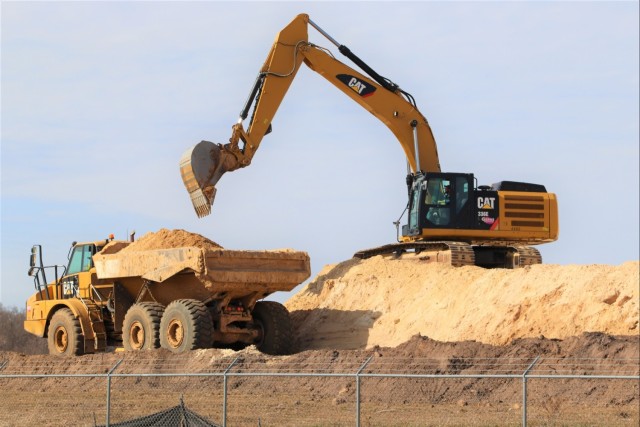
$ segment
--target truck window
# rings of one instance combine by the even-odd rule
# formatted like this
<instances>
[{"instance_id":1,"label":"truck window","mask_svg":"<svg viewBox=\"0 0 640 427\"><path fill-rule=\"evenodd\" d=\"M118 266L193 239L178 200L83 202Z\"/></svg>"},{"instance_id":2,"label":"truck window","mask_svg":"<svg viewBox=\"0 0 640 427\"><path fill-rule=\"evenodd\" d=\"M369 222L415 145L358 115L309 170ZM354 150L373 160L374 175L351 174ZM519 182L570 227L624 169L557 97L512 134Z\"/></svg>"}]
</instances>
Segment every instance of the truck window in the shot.
<instances>
[{"instance_id":1,"label":"truck window","mask_svg":"<svg viewBox=\"0 0 640 427\"><path fill-rule=\"evenodd\" d=\"M93 245L81 245L75 247L70 258L69 267L67 271L66 275L76 274L83 271L88 271L92 266Z\"/></svg>"}]
</instances>

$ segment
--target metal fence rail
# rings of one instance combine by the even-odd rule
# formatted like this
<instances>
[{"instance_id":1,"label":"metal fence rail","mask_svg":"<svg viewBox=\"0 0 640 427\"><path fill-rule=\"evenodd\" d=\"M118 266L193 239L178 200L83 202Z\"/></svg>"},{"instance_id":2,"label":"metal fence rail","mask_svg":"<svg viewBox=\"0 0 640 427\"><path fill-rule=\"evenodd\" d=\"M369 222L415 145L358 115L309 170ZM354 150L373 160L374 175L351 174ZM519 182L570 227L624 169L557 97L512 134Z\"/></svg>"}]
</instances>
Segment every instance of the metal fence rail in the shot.
<instances>
[{"instance_id":1,"label":"metal fence rail","mask_svg":"<svg viewBox=\"0 0 640 427\"><path fill-rule=\"evenodd\" d=\"M28 359L26 363L0 360L0 425L22 425L40 423L51 425L116 425L129 419L145 416L140 425L157 425L168 422L169 418L158 421L159 417L201 416L216 425L423 425L486 424L517 425L558 423L584 425L637 425L640 420L639 360L616 360L553 358L543 357L512 359L451 358L445 359L415 358L382 358L375 354L334 363L334 359L298 362L283 357L274 361L260 356L248 355L213 358L193 372L178 359L167 361L151 357L111 355L102 359L57 366L43 366L40 361ZM52 414L56 409L63 412L64 416ZM149 416L164 410L163 415Z\"/></svg>"}]
</instances>

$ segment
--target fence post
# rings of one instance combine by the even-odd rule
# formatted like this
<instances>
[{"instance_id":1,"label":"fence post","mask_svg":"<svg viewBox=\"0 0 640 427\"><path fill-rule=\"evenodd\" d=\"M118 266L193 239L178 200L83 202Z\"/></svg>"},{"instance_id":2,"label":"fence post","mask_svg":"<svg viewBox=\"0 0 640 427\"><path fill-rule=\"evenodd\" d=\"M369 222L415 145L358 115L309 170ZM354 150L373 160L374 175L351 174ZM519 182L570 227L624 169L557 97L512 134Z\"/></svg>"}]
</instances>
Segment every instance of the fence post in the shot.
<instances>
[{"instance_id":1,"label":"fence post","mask_svg":"<svg viewBox=\"0 0 640 427\"><path fill-rule=\"evenodd\" d=\"M372 355L362 364L358 370L355 375L356 379L356 427L360 427L360 374L374 356Z\"/></svg>"},{"instance_id":2,"label":"fence post","mask_svg":"<svg viewBox=\"0 0 640 427\"><path fill-rule=\"evenodd\" d=\"M111 393L111 375L114 371L121 363L125 359L121 359L107 372L107 386L106 407L107 405L106 412L106 424L105 422L106 427L110 427L110 415Z\"/></svg>"},{"instance_id":3,"label":"fence post","mask_svg":"<svg viewBox=\"0 0 640 427\"><path fill-rule=\"evenodd\" d=\"M240 357L236 357L226 369L223 373L223 417L222 423L223 421L223 427L227 427L227 374L236 363Z\"/></svg>"},{"instance_id":4,"label":"fence post","mask_svg":"<svg viewBox=\"0 0 640 427\"><path fill-rule=\"evenodd\" d=\"M529 372L539 360L541 356L537 356L533 361L527 368L523 373L522 377L523 379L523 398L522 423L523 427L527 427L527 377L526 377Z\"/></svg>"}]
</instances>

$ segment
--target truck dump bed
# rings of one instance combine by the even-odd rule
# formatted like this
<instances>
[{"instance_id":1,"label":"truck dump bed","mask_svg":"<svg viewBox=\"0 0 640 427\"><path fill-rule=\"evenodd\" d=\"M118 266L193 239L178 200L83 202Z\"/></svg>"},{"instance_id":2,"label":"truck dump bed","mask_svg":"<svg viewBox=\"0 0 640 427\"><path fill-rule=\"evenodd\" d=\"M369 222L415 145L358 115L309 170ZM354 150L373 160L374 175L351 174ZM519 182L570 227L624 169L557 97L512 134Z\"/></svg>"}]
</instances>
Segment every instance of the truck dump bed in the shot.
<instances>
[{"instance_id":1,"label":"truck dump bed","mask_svg":"<svg viewBox=\"0 0 640 427\"><path fill-rule=\"evenodd\" d=\"M171 282L192 286L194 274L198 282L212 294L226 293L240 295L258 291L262 293L271 293L277 291L290 291L310 276L310 261L307 253L293 250L255 251L217 249L206 249L195 247L180 247L180 248L117 252L112 254L97 253L93 258L98 279L115 281L121 278L123 283L131 283L131 278L137 278L156 283ZM185 276L182 281L179 276Z\"/></svg>"},{"instance_id":2,"label":"truck dump bed","mask_svg":"<svg viewBox=\"0 0 640 427\"><path fill-rule=\"evenodd\" d=\"M161 249L111 254L107 255L97 254L93 257L98 279L117 279L131 277L139 277L154 282L163 282L177 274L185 272L193 272L205 285L220 287L244 285L258 285L271 287L275 290L290 290L308 278L311 273L309 258L306 252L287 250L261 251L241 251L224 249L210 250L193 247Z\"/></svg>"}]
</instances>

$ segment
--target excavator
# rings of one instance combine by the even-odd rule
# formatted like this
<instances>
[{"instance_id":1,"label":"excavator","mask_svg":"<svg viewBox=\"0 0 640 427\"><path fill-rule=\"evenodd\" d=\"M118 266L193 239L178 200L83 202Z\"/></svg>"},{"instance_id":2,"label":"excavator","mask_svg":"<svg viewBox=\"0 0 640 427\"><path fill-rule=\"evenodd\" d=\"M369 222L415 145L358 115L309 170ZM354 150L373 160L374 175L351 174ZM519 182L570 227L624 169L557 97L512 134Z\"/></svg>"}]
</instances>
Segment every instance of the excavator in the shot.
<instances>
[{"instance_id":1,"label":"excavator","mask_svg":"<svg viewBox=\"0 0 640 427\"><path fill-rule=\"evenodd\" d=\"M557 240L559 231L557 198L542 185L515 181L504 181L491 185L479 185L473 174L442 172L435 140L428 121L418 109L414 97L389 79L380 75L344 45L335 40L305 14L300 14L279 32L250 92L227 144L216 144L204 140L184 152L180 162L181 175L198 217L209 215L216 193L216 185L224 173L249 166L264 137L272 131L272 119L303 63L368 111L388 127L402 147L407 159L407 175L408 203L401 217L408 211L406 224L400 230L399 221L395 221L398 242L357 252L354 257L367 258L376 255L414 253L424 260L449 263L455 266L475 265L490 268L517 268L543 262L539 251L531 246ZM328 49L309 42L307 32L310 25L337 47L338 51L359 67L362 73L339 61ZM246 130L244 123L254 107Z\"/></svg>"}]
</instances>

